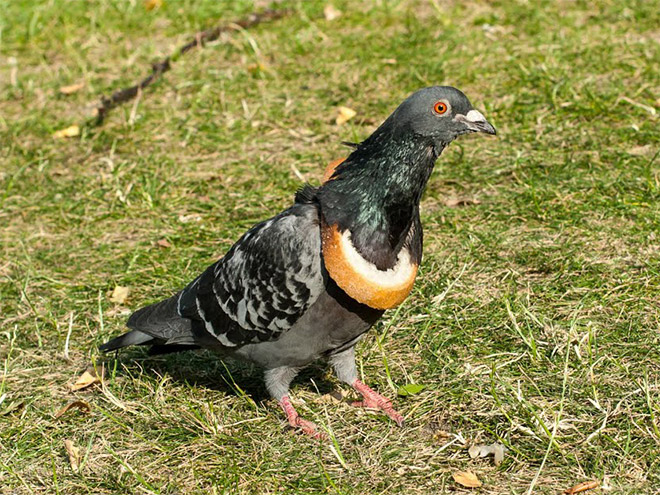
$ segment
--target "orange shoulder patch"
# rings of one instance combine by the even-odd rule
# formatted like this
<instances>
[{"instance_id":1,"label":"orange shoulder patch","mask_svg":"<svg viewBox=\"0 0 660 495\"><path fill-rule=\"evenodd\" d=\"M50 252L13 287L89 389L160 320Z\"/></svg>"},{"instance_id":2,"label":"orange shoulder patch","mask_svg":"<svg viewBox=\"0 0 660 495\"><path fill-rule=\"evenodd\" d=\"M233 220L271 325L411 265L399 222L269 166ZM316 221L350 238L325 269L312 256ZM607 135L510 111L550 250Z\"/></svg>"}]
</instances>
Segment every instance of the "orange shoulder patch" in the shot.
<instances>
[{"instance_id":1,"label":"orange shoulder patch","mask_svg":"<svg viewBox=\"0 0 660 495\"><path fill-rule=\"evenodd\" d=\"M389 270L379 270L372 264L363 259L357 252L348 238L341 234L336 225L328 226L323 222L321 229L322 239L322 253L325 266L331 278L352 298L375 309L388 309L396 307L403 302L412 289L418 269L418 265L412 262L408 252L400 254L396 267Z\"/></svg>"},{"instance_id":2,"label":"orange shoulder patch","mask_svg":"<svg viewBox=\"0 0 660 495\"><path fill-rule=\"evenodd\" d=\"M344 162L346 158L341 158L333 161L328 164L324 173L322 180L322 182L327 182L333 174L337 166Z\"/></svg>"}]
</instances>

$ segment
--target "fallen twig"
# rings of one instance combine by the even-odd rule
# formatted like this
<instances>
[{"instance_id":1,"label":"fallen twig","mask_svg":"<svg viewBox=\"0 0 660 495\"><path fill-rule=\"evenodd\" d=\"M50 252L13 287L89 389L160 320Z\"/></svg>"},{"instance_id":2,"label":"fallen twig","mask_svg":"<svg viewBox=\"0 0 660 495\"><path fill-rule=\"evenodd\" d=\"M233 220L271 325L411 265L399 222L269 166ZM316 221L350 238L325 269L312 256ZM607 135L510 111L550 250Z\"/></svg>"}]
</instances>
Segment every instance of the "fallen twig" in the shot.
<instances>
[{"instance_id":1,"label":"fallen twig","mask_svg":"<svg viewBox=\"0 0 660 495\"><path fill-rule=\"evenodd\" d=\"M258 13L253 13L242 19L197 33L194 38L176 51L173 55L153 64L151 73L140 82L132 86L115 91L110 97L102 97L100 105L95 110L96 121L97 125L102 124L109 111L119 105L133 99L143 90L155 82L166 72L170 70L173 62L186 53L196 47L202 47L207 43L218 39L222 33L239 29L247 29L264 22L276 20L288 15L291 11L284 9L280 10L268 9Z\"/></svg>"}]
</instances>

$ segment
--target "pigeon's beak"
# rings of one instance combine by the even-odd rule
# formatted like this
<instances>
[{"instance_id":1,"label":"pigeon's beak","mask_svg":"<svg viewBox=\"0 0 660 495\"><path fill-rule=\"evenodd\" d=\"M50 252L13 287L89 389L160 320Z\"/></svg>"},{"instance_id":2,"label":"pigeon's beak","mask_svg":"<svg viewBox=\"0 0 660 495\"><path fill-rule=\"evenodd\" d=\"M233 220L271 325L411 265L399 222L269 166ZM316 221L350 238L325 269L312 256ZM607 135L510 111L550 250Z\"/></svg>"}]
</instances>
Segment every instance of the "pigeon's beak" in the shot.
<instances>
[{"instance_id":1,"label":"pigeon's beak","mask_svg":"<svg viewBox=\"0 0 660 495\"><path fill-rule=\"evenodd\" d=\"M460 114L456 115L454 119L455 120L464 124L470 131L477 132L482 132L493 135L496 135L496 130L485 118L479 111L472 109L466 115Z\"/></svg>"}]
</instances>

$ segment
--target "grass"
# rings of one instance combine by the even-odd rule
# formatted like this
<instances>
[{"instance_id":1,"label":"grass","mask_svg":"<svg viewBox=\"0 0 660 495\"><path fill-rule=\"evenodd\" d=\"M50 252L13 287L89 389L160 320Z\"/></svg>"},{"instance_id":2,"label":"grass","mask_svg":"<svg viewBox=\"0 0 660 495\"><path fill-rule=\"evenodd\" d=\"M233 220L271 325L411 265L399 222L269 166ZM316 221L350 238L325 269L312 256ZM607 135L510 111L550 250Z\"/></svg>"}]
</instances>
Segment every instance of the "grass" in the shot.
<instances>
[{"instance_id":1,"label":"grass","mask_svg":"<svg viewBox=\"0 0 660 495\"><path fill-rule=\"evenodd\" d=\"M323 19L323 2L283 2L296 12L284 20L227 36L178 60L170 72L136 102L114 110L101 128L82 124L98 97L144 77L151 61L170 53L194 32L255 10L253 2L166 2L161 9L146 11L141 1L100 0L96 2L1 0L0 29L0 493L461 493L450 473L473 470L485 484L478 493L557 493L583 480L598 480L607 487L592 493L660 493L660 124L660 10L655 2L614 0L541 2L423 1L335 2L344 15L330 22ZM202 353L149 358L140 349L123 353L118 361L99 357L97 345L122 331L129 311L174 292L220 256L247 227L289 205L302 176L317 184L326 163L346 153L340 141L364 139L408 93L430 84L450 84L461 88L499 130L498 138L464 137L449 147L439 161L424 198L425 257L414 293L400 309L391 311L359 347L359 367L367 382L394 398L397 387L412 383L426 385L421 393L394 401L409 423L403 430L377 416L354 410L328 394L340 387L322 365L299 378L293 393L298 409L336 435L335 450L287 432L280 411L266 396L258 371ZM93 361L108 366L106 386L71 393L67 386ZM508 447L503 464L468 457L467 445L496 442ZM90 414L73 411L55 420L57 410L77 398L90 404ZM343 127L333 124L338 104L354 108L358 115ZM51 133L75 123L83 126L80 137L56 141ZM81 467L72 470L63 442L70 439L80 450ZM116 285L131 288L123 305L109 300ZM59 87L81 81L86 87L71 96L60 95Z\"/></svg>"}]
</instances>

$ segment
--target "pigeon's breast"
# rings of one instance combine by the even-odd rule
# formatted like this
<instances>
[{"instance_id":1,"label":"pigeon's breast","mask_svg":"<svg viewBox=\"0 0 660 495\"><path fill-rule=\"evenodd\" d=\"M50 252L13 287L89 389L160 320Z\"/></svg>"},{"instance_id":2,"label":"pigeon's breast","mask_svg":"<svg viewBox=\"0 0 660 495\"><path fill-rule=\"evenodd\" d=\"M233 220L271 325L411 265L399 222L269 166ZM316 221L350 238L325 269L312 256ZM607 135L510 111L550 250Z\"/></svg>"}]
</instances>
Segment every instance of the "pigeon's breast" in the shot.
<instances>
[{"instance_id":1,"label":"pigeon's breast","mask_svg":"<svg viewBox=\"0 0 660 495\"><path fill-rule=\"evenodd\" d=\"M329 226L322 225L322 251L324 263L327 271L336 284L355 300L372 308L381 309L387 309L395 307L402 303L411 291L417 274L418 264L413 261L409 249L405 246L399 253L395 265L387 270L379 270L375 265L364 258L356 249L351 240L351 234L348 229L341 233L336 225Z\"/></svg>"}]
</instances>

